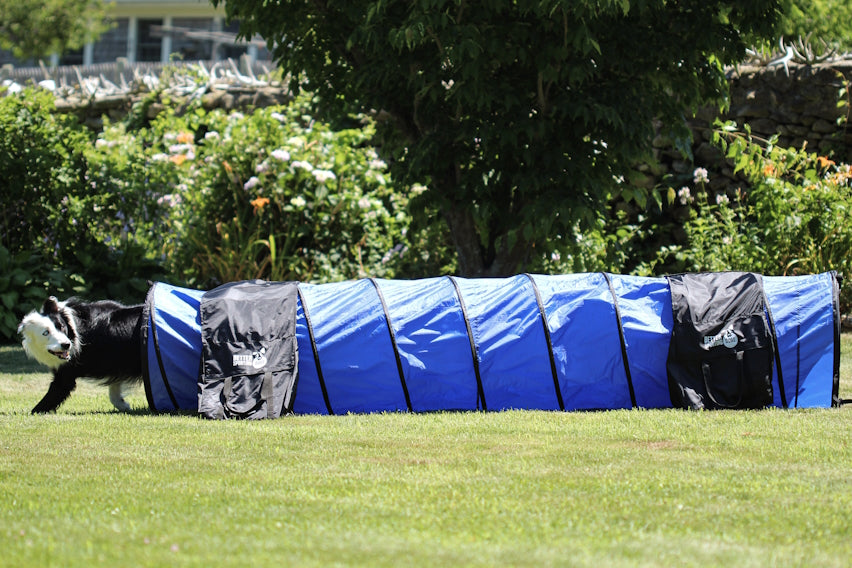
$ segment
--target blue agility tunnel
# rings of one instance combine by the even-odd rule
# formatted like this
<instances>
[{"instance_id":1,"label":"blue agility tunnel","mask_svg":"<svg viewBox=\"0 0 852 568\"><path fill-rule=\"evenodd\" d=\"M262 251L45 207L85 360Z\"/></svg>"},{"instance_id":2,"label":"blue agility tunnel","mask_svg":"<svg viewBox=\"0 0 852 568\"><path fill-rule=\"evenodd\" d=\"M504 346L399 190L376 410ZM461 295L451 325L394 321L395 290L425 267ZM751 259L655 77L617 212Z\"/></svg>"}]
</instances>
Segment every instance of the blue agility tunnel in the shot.
<instances>
[{"instance_id":1,"label":"blue agility tunnel","mask_svg":"<svg viewBox=\"0 0 852 568\"><path fill-rule=\"evenodd\" d=\"M371 279L325 284L251 282L217 291L214 305L209 293L158 283L151 287L146 303L148 325L144 340L145 388L150 408L159 411L191 410L215 417L271 417L290 412L332 414L353 412L529 409L582 410L637 408L669 408L697 398L700 407L827 407L838 404L839 354L839 282L835 272L807 276L762 277L745 273L714 273L703 277L639 277L595 273L550 276L522 275L500 279L431 278L412 281ZM291 375L276 380L288 393L273 397L264 385L273 382L266 361L277 372ZM674 358L695 362L694 384L678 379L683 367ZM742 396L752 375L760 375L753 402ZM217 315L226 312L242 319L248 309L256 312L249 321L231 322ZM200 408L220 396L226 412ZM270 342L292 341L293 348L280 354ZM213 360L224 345L226 362L220 365ZM226 397L237 391L238 402L230 408ZM245 386L237 387L236 376L247 375ZM209 319L215 319L216 329L204 329Z\"/></svg>"}]
</instances>

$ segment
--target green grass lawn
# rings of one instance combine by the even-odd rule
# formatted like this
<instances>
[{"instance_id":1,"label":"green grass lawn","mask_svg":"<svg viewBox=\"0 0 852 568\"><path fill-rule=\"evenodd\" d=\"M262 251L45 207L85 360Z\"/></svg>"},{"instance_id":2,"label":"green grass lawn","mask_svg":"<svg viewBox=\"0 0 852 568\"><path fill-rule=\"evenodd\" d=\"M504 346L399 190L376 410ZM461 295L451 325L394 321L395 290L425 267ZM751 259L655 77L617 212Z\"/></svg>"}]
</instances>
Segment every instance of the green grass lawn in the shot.
<instances>
[{"instance_id":1,"label":"green grass lawn","mask_svg":"<svg viewBox=\"0 0 852 568\"><path fill-rule=\"evenodd\" d=\"M82 385L56 415L30 417L29 410L44 393L50 376L25 358L19 346L0 349L0 566L194 566L231 565L494 566L849 566L852 556L852 409L738 412L626 411L583 413L531 412L299 416L259 422L207 422L194 417L149 414L141 390L130 398L134 413L113 412L104 389ZM841 397L852 398L852 336L844 338Z\"/></svg>"}]
</instances>

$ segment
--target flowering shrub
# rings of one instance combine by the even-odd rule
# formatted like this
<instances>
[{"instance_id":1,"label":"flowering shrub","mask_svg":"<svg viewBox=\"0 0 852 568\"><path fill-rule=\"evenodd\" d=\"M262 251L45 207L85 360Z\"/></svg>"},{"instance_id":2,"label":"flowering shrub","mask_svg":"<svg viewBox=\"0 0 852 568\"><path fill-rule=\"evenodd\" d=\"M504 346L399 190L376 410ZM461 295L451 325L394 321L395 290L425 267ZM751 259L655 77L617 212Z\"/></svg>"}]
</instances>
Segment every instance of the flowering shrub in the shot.
<instances>
[{"instance_id":1,"label":"flowering shrub","mask_svg":"<svg viewBox=\"0 0 852 568\"><path fill-rule=\"evenodd\" d=\"M0 100L0 195L3 205L0 215L0 253L11 262L9 270L15 274L12 284L0 277L3 305L18 315L31 308L48 294L106 296L124 299L136 298L146 279L155 275L157 267L142 250L129 241L108 240L112 234L108 216L116 199L111 185L98 185L90 173L89 153L92 148L93 135L72 117L55 112L53 98L50 93L36 89L26 89L16 94L5 93ZM0 335L14 337L14 327L0 326Z\"/></svg>"},{"instance_id":2,"label":"flowering shrub","mask_svg":"<svg viewBox=\"0 0 852 568\"><path fill-rule=\"evenodd\" d=\"M688 246L665 248L660 257L675 255L683 270L746 270L776 275L804 274L835 270L848 278L852 272L852 168L806 150L776 147L775 139L761 140L751 135L747 127L741 133L731 123L720 126L715 135L715 141L749 184L732 195L709 196L704 189L705 177L696 175L694 199L689 187L677 193L677 198L695 200L691 217L684 227L688 238ZM841 292L842 310L852 309L852 287L846 286Z\"/></svg>"},{"instance_id":3,"label":"flowering shrub","mask_svg":"<svg viewBox=\"0 0 852 568\"><path fill-rule=\"evenodd\" d=\"M311 100L303 96L287 106L262 109L247 113L192 109L179 116L172 107L162 112L146 127L129 133L123 124L107 125L95 148L101 184L108 180L125 212L112 228L112 233L128 234L151 250L157 250L173 279L202 287L240 279L327 281L368 276L391 276L440 269L450 256L428 230L410 230L410 217L406 210L409 197L423 188L400 192L392 186L385 164L369 144L374 129L367 120L358 127L336 131L309 116ZM134 206L122 199L124 195L135 198Z\"/></svg>"}]
</instances>

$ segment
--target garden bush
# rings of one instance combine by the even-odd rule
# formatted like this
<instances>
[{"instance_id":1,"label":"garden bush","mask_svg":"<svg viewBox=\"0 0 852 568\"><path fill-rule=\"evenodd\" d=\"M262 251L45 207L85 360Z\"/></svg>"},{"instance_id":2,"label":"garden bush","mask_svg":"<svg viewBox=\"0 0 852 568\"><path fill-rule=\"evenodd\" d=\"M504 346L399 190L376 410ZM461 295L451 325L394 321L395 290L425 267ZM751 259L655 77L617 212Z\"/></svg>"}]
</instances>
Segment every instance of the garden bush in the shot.
<instances>
[{"instance_id":1,"label":"garden bush","mask_svg":"<svg viewBox=\"0 0 852 568\"><path fill-rule=\"evenodd\" d=\"M456 259L444 222L418 198L425 188L394 183L373 144L374 124L365 116L354 116L335 126L313 119L314 100L305 95L284 106L242 112L204 111L197 96L172 101L164 91L150 93L125 120L105 123L102 131L94 134L71 117L54 112L52 94L36 89L0 97L0 195L4 206L0 215L0 337L13 338L18 318L49 294L139 301L153 278L205 289L226 281L257 278L322 282L369 276L408 278L456 273ZM771 274L798 274L834 269L847 276L852 273L850 167L802 149L778 148L775 139L761 140L731 124L719 125L715 139L744 181L740 189L717 196L706 191L708 173L698 170L692 184L669 189L669 201L691 205L691 213L683 228L687 244L673 247L654 215L626 215L615 201L590 230L575 230L572 238L552 237L566 244L553 253L530 254L529 270L539 272L606 271L643 274L664 272L739 269ZM658 192L651 192L654 199L635 206L647 212L664 204ZM842 289L842 310L852 311L852 286ZM163 109L152 119L149 109Z\"/></svg>"},{"instance_id":2,"label":"garden bush","mask_svg":"<svg viewBox=\"0 0 852 568\"><path fill-rule=\"evenodd\" d=\"M74 246L75 225L59 218L71 196L77 196L84 190L85 162L85 149L89 142L84 131L68 116L53 113L54 107L52 94L31 88L17 95L10 95L0 98L0 171L4 172L0 180L0 196L4 205L0 214L0 244L12 252L36 250L64 255L68 246Z\"/></svg>"},{"instance_id":3,"label":"garden bush","mask_svg":"<svg viewBox=\"0 0 852 568\"><path fill-rule=\"evenodd\" d=\"M348 127L335 129L310 117L311 99L301 96L290 105L247 112L204 111L197 100L171 100L162 91L149 94L124 121L106 121L101 132L92 133L70 116L56 113L51 93L32 89L0 98L0 196L4 204L0 226L0 300L5 309L0 322L0 337L14 338L17 320L49 294L140 301L150 280L159 279L206 288L226 281L254 278L328 281L367 276L416 277L455 271L453 251L431 211L421 208L419 225L410 217L408 203L423 187L396 188L371 143L374 127L366 117L351 117ZM151 120L146 115L152 103L164 109Z\"/></svg>"},{"instance_id":4,"label":"garden bush","mask_svg":"<svg viewBox=\"0 0 852 568\"><path fill-rule=\"evenodd\" d=\"M242 112L206 111L198 104L170 104L148 124L132 132L128 127L134 119L118 124L107 124L96 145L99 183L116 188L116 195L143 196L132 220L125 216L122 221L132 226L135 242L157 251L172 280L207 288L228 281L258 278L277 280L329 281L368 276L416 276L453 270L451 250L434 227L416 229L407 210L409 199L423 188L394 188L383 162L370 144L374 131L371 121L361 117L349 128L336 129L311 117L311 99L303 95L287 105Z\"/></svg>"},{"instance_id":5,"label":"garden bush","mask_svg":"<svg viewBox=\"0 0 852 568\"><path fill-rule=\"evenodd\" d=\"M845 51L852 46L852 5L846 0L782 0L782 15L779 31L789 40L811 36L816 40L824 41L834 45Z\"/></svg>"},{"instance_id":6,"label":"garden bush","mask_svg":"<svg viewBox=\"0 0 852 568\"><path fill-rule=\"evenodd\" d=\"M801 149L778 147L774 137L766 140L753 136L747 126L739 131L734 123L725 123L715 131L714 139L746 183L733 194L710 195L705 189L706 172L698 172L692 187L686 186L677 191L674 197L692 202L694 206L690 219L684 226L688 240L687 245L667 247L660 251L659 260L663 263L676 259L680 269L690 271L715 270L748 270L771 275L795 275L834 270L848 278L852 273L852 167L847 164L838 164L826 157ZM852 285L841 289L841 309L845 314L852 310Z\"/></svg>"},{"instance_id":7,"label":"garden bush","mask_svg":"<svg viewBox=\"0 0 852 568\"><path fill-rule=\"evenodd\" d=\"M112 188L100 186L90 176L90 160L94 135L71 116L55 112L53 94L37 89L26 89L21 92L0 96L0 195L3 206L0 212L0 296L4 310L0 323L0 337L11 338L15 336L16 320L25 312L38 306L49 293L59 296L73 295L127 299L137 298L147 279L159 273L158 266L132 239L120 241L111 221L117 206Z\"/></svg>"}]
</instances>

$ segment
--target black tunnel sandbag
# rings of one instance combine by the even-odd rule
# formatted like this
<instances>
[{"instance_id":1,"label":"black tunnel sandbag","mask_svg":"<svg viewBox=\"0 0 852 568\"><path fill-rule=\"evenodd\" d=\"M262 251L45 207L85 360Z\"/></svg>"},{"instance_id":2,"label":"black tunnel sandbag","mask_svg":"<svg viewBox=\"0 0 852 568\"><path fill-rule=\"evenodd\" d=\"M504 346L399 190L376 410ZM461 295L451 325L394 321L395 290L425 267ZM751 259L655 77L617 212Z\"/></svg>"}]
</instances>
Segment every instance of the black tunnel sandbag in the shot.
<instances>
[{"instance_id":1,"label":"black tunnel sandbag","mask_svg":"<svg viewBox=\"0 0 852 568\"><path fill-rule=\"evenodd\" d=\"M202 416L213 419L244 418L253 419L278 417L291 412L298 373L298 355L295 329L296 323L297 284L290 282L275 283L260 281L227 283L203 295L199 304L202 341L202 361L199 382L198 411Z\"/></svg>"},{"instance_id":2,"label":"black tunnel sandbag","mask_svg":"<svg viewBox=\"0 0 852 568\"><path fill-rule=\"evenodd\" d=\"M714 273L683 274L668 276L674 319L667 363L667 371L672 402L674 407L696 409L743 408L763 408L773 403L772 373L775 353L772 327L768 319L762 278L755 273L726 272Z\"/></svg>"}]
</instances>

